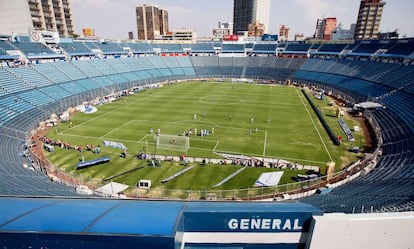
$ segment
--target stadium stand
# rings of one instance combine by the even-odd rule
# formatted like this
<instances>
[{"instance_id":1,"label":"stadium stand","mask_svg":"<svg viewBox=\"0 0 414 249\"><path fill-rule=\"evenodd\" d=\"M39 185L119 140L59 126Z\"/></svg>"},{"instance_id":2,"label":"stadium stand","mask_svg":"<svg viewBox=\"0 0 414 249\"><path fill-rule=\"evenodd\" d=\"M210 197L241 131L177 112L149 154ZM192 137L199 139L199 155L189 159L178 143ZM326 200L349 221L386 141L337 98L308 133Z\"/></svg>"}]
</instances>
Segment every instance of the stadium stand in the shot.
<instances>
[{"instance_id":1,"label":"stadium stand","mask_svg":"<svg viewBox=\"0 0 414 249\"><path fill-rule=\"evenodd\" d=\"M1 40L0 38L0 60L14 60L19 58L19 56L17 55L9 55L10 51L20 51L15 47L14 47L6 40Z\"/></svg>"},{"instance_id":2,"label":"stadium stand","mask_svg":"<svg viewBox=\"0 0 414 249\"><path fill-rule=\"evenodd\" d=\"M153 48L158 48L160 53L163 54L168 54L172 53L172 54L176 53L180 53L180 54L184 53L184 50L180 44L153 44Z\"/></svg>"},{"instance_id":3,"label":"stadium stand","mask_svg":"<svg viewBox=\"0 0 414 249\"><path fill-rule=\"evenodd\" d=\"M91 48L87 46L85 42L66 42L64 43L60 43L59 46L70 56L94 56L95 54L96 53L92 52Z\"/></svg>"},{"instance_id":4,"label":"stadium stand","mask_svg":"<svg viewBox=\"0 0 414 249\"><path fill-rule=\"evenodd\" d=\"M19 79L17 75L13 75L10 71L4 68L0 68L0 77L1 87L5 94L8 93L15 93L20 91L29 90L31 86L30 86L27 81L26 83Z\"/></svg>"},{"instance_id":5,"label":"stadium stand","mask_svg":"<svg viewBox=\"0 0 414 249\"><path fill-rule=\"evenodd\" d=\"M190 51L191 53L198 54L198 53L203 54L215 54L216 51L215 50L213 46L213 43L209 42L202 42L204 43L199 43L191 44Z\"/></svg>"},{"instance_id":6,"label":"stadium stand","mask_svg":"<svg viewBox=\"0 0 414 249\"><path fill-rule=\"evenodd\" d=\"M370 40L368 41L357 41L357 43L350 53L350 55L356 55L369 56L375 53L385 45L376 40Z\"/></svg>"},{"instance_id":7,"label":"stadium stand","mask_svg":"<svg viewBox=\"0 0 414 249\"><path fill-rule=\"evenodd\" d=\"M143 43L126 43L127 46L131 48L132 52L135 54L155 54L155 53L154 49L149 45L151 44Z\"/></svg>"},{"instance_id":8,"label":"stadium stand","mask_svg":"<svg viewBox=\"0 0 414 249\"><path fill-rule=\"evenodd\" d=\"M347 44L322 44L317 50L317 52L312 52L315 54L323 54L334 55L338 55L349 45Z\"/></svg>"},{"instance_id":9,"label":"stadium stand","mask_svg":"<svg viewBox=\"0 0 414 249\"><path fill-rule=\"evenodd\" d=\"M243 44L233 44L223 43L222 46L221 52L224 53L245 53L245 45Z\"/></svg>"},{"instance_id":10,"label":"stadium stand","mask_svg":"<svg viewBox=\"0 0 414 249\"><path fill-rule=\"evenodd\" d=\"M270 54L274 55L276 52L276 50L277 44L255 44L253 47L252 52L250 53L255 54Z\"/></svg>"},{"instance_id":11,"label":"stadium stand","mask_svg":"<svg viewBox=\"0 0 414 249\"><path fill-rule=\"evenodd\" d=\"M103 41L105 42L96 42L92 43L95 47L101 50L104 55L123 55L128 54L128 51L124 50L120 45L119 43L115 43L109 42Z\"/></svg>"},{"instance_id":12,"label":"stadium stand","mask_svg":"<svg viewBox=\"0 0 414 249\"><path fill-rule=\"evenodd\" d=\"M408 56L414 53L414 40L412 39L401 39L403 40L398 40L398 41L388 48L386 52L380 55L380 56L385 57L401 57Z\"/></svg>"},{"instance_id":13,"label":"stadium stand","mask_svg":"<svg viewBox=\"0 0 414 249\"><path fill-rule=\"evenodd\" d=\"M19 50L26 55L27 58L32 59L54 58L63 58L64 56L63 54L59 54L55 52L50 48L46 45L41 43L37 43L31 42L29 37L25 36L18 36L15 38L17 42L10 43L10 45L15 47Z\"/></svg>"},{"instance_id":14,"label":"stadium stand","mask_svg":"<svg viewBox=\"0 0 414 249\"><path fill-rule=\"evenodd\" d=\"M288 54L303 55L307 55L310 48L311 48L312 44L298 43L287 43L283 50L282 49L281 54ZM283 46L279 45L278 48L283 48Z\"/></svg>"},{"instance_id":15,"label":"stadium stand","mask_svg":"<svg viewBox=\"0 0 414 249\"><path fill-rule=\"evenodd\" d=\"M307 197L299 200L319 207L325 212L363 212L367 208L377 211L406 211L414 208L414 197L411 190L414 186L414 159L412 155L414 132L414 67L412 63L413 39L405 39L389 42L365 41L352 44L312 44L282 43L270 46L257 44L252 47L252 54L261 54L266 56L227 57L215 56L215 52L244 54L246 46L238 44L205 43L193 44L188 47L190 56L156 56L157 51L184 53L183 47L174 44L167 46L142 43L109 43L76 42L59 44L68 57L66 61L61 60L38 64L27 55L58 57L63 56L23 37L18 43L1 41L0 54L6 55L5 51L17 49L26 55L32 64L25 66L19 66L3 63L0 69L0 134L2 138L0 145L0 195L78 196L73 186L68 187L51 180L40 171L36 161L27 152L28 132L37 126L38 122L49 117L51 113L61 112L67 107L77 105L80 101L97 97L119 90L154 82L187 78L201 78L205 77L267 79L280 81L291 80L300 84L314 84L340 94L352 103L372 100L383 104L387 108L365 112L378 124L381 131L381 142L382 156L378 157L377 166L369 172L362 172L358 178L325 194ZM273 51L284 48L286 55L316 53L338 55L345 55L326 59L318 57L300 58L273 56ZM108 54L117 54L120 58L94 58L98 50ZM375 60L379 56L398 59L394 61Z\"/></svg>"}]
</instances>

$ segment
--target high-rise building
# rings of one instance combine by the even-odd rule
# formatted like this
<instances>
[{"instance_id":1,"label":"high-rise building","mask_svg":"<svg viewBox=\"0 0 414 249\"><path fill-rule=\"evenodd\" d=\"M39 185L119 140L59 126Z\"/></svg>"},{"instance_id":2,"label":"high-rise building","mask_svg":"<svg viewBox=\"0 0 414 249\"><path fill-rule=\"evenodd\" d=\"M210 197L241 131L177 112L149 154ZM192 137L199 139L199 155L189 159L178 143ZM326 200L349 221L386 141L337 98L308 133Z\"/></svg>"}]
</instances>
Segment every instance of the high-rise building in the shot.
<instances>
[{"instance_id":1,"label":"high-rise building","mask_svg":"<svg viewBox=\"0 0 414 249\"><path fill-rule=\"evenodd\" d=\"M317 19L316 28L314 38L320 40L330 40L332 31L335 30L337 23L337 19L334 17L328 17L330 18L325 18Z\"/></svg>"},{"instance_id":2,"label":"high-rise building","mask_svg":"<svg viewBox=\"0 0 414 249\"><path fill-rule=\"evenodd\" d=\"M326 22L324 18L318 18L317 20L315 32L314 37L315 39L322 40L323 38L324 30L325 26L325 22Z\"/></svg>"},{"instance_id":3,"label":"high-rise building","mask_svg":"<svg viewBox=\"0 0 414 249\"><path fill-rule=\"evenodd\" d=\"M9 1L2 1L0 5L0 33L4 34L19 33L28 33L35 30L57 32L61 36L66 37L75 35L75 30L70 0L11 0Z\"/></svg>"},{"instance_id":4,"label":"high-rise building","mask_svg":"<svg viewBox=\"0 0 414 249\"><path fill-rule=\"evenodd\" d=\"M153 40L162 35L166 35L169 29L168 24L168 11L160 8L155 5L148 5L144 4L143 6L136 6L137 32L137 36L139 40Z\"/></svg>"},{"instance_id":5,"label":"high-rise building","mask_svg":"<svg viewBox=\"0 0 414 249\"><path fill-rule=\"evenodd\" d=\"M176 30L170 31L163 35L156 37L156 40L171 41L195 41L197 38L197 33L195 30L187 28L182 28Z\"/></svg>"},{"instance_id":6,"label":"high-rise building","mask_svg":"<svg viewBox=\"0 0 414 249\"><path fill-rule=\"evenodd\" d=\"M128 34L128 38L129 40L133 40L134 39L133 35L133 31L129 31Z\"/></svg>"},{"instance_id":7,"label":"high-rise building","mask_svg":"<svg viewBox=\"0 0 414 249\"><path fill-rule=\"evenodd\" d=\"M287 41L289 38L289 32L290 28L286 27L285 25L281 25L279 29L279 40Z\"/></svg>"},{"instance_id":8,"label":"high-rise building","mask_svg":"<svg viewBox=\"0 0 414 249\"><path fill-rule=\"evenodd\" d=\"M213 37L216 38L220 38L220 39L226 36L229 36L233 34L233 23L231 22L227 22L221 21L218 23L218 27L213 29Z\"/></svg>"},{"instance_id":9,"label":"high-rise building","mask_svg":"<svg viewBox=\"0 0 414 249\"><path fill-rule=\"evenodd\" d=\"M358 40L369 39L378 39L379 27L385 3L380 0L361 0L358 15L357 21L355 29L354 39Z\"/></svg>"},{"instance_id":10,"label":"high-rise building","mask_svg":"<svg viewBox=\"0 0 414 249\"><path fill-rule=\"evenodd\" d=\"M343 28L341 23L339 23L336 28L332 31L331 36L331 40L335 41L342 40L353 40L354 38L355 28L355 24L351 24L349 29L345 29Z\"/></svg>"},{"instance_id":11,"label":"high-rise building","mask_svg":"<svg viewBox=\"0 0 414 249\"><path fill-rule=\"evenodd\" d=\"M331 34L334 29L335 31L335 29L337 25L337 19L334 17L328 17L330 18L326 18L324 33L323 39L326 40L331 40Z\"/></svg>"},{"instance_id":12,"label":"high-rise building","mask_svg":"<svg viewBox=\"0 0 414 249\"><path fill-rule=\"evenodd\" d=\"M249 24L255 23L257 22L263 24L265 28L265 33L268 33L269 28L270 8L270 0L234 0L234 4L233 21L234 24L233 33L236 34L243 31L247 31Z\"/></svg>"},{"instance_id":13,"label":"high-rise building","mask_svg":"<svg viewBox=\"0 0 414 249\"><path fill-rule=\"evenodd\" d=\"M305 39L305 37L303 33L296 33L294 36L294 41L304 41Z\"/></svg>"},{"instance_id":14,"label":"high-rise building","mask_svg":"<svg viewBox=\"0 0 414 249\"><path fill-rule=\"evenodd\" d=\"M254 23L249 24L248 29L248 37L262 37L265 33L265 26L257 21Z\"/></svg>"}]
</instances>

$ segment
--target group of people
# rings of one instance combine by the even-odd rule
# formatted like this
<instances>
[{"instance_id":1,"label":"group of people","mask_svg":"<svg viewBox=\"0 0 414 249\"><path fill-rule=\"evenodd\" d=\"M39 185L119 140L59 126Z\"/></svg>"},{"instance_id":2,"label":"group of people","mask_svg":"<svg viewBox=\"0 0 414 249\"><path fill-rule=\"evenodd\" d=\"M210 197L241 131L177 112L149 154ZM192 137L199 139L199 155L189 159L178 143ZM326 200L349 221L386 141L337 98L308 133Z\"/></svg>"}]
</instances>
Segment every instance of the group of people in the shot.
<instances>
[{"instance_id":1,"label":"group of people","mask_svg":"<svg viewBox=\"0 0 414 249\"><path fill-rule=\"evenodd\" d=\"M202 136L207 136L214 133L215 131L213 126L211 129L212 130L205 129L201 129L199 133L197 128L193 129L195 130L191 129L187 130L183 130L180 135L183 136L187 136L198 135L204 137Z\"/></svg>"},{"instance_id":2,"label":"group of people","mask_svg":"<svg viewBox=\"0 0 414 249\"><path fill-rule=\"evenodd\" d=\"M264 159L260 160L258 159L251 158L247 159L232 159L230 163L233 165L239 165L247 167L247 166L252 167L263 167L265 166L265 162ZM219 164L224 165L228 164L228 160L224 159L219 161Z\"/></svg>"},{"instance_id":3,"label":"group of people","mask_svg":"<svg viewBox=\"0 0 414 249\"><path fill-rule=\"evenodd\" d=\"M52 146L57 146L63 149L69 150L74 149L72 150L83 151L84 149L87 151L91 151L96 154L100 154L101 153L101 149L100 145L97 145L96 147L92 144L86 144L86 146L85 147L81 145L72 145L63 141L60 139L55 140L47 138L46 136L42 136L41 138L40 136L40 141L44 143Z\"/></svg>"},{"instance_id":4,"label":"group of people","mask_svg":"<svg viewBox=\"0 0 414 249\"><path fill-rule=\"evenodd\" d=\"M264 167L277 168L281 169L283 168L296 169L298 165L296 161L295 164L286 164L286 162L282 160L278 159L279 160L265 161L264 159L250 158L237 158L235 159L226 159L220 160L218 164L224 165L229 164L248 167Z\"/></svg>"}]
</instances>

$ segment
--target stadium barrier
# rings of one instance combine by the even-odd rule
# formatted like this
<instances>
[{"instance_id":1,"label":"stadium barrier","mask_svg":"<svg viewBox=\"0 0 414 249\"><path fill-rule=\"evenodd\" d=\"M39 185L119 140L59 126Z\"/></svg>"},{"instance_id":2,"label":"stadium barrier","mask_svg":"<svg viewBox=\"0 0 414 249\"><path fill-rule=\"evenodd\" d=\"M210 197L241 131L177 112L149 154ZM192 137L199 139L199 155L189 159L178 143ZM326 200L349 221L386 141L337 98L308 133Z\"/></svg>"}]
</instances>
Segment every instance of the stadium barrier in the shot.
<instances>
[{"instance_id":1,"label":"stadium barrier","mask_svg":"<svg viewBox=\"0 0 414 249\"><path fill-rule=\"evenodd\" d=\"M302 89L302 92L311 106L315 113L325 129L333 143L338 146L340 145L340 142L336 135L333 132L327 123L318 109L313 102L309 97L305 91L306 90Z\"/></svg>"}]
</instances>

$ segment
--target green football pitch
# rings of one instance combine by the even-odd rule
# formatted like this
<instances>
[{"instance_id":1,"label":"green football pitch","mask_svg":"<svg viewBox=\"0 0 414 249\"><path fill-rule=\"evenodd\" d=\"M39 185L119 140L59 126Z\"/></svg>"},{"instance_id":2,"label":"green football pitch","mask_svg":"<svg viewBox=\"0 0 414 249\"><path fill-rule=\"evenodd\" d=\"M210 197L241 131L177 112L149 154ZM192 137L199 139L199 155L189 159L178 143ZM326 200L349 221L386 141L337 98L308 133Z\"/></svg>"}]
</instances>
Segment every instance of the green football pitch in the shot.
<instances>
[{"instance_id":1,"label":"green football pitch","mask_svg":"<svg viewBox=\"0 0 414 249\"><path fill-rule=\"evenodd\" d=\"M299 88L275 85L265 85L223 82L185 82L187 83L168 84L119 99L113 103L97 106L98 111L91 114L76 113L71 116L72 127L68 122L60 124L49 131L48 138L59 139L72 145L81 145L92 144L101 146L102 151L99 155L85 151L83 153L59 149L47 155L51 162L71 173L79 173L96 181L143 164L134 156L141 152L151 154L177 156L183 154L189 157L212 158L221 158L221 153L259 157L281 159L306 165L325 166L328 161L336 162L337 167L354 161L357 156L346 151L351 144L346 141L339 146L334 146ZM335 109L328 106L329 100L313 100L322 109L325 117L334 132L344 137L335 117ZM111 156L111 163L76 171L75 166L82 156L86 161L104 156ZM128 148L127 158L119 158L121 150L103 146L103 141L120 142ZM155 146L155 141L158 130L162 134L174 139L174 146ZM133 186L143 171L151 179L150 168L121 178L123 182ZM179 188L205 188L214 184L204 179L199 181L201 185L170 183ZM254 184L246 183L241 178L238 182L222 188L238 188ZM153 178L159 180L175 172L158 173ZM355 134L358 146L364 144L363 134ZM183 135L188 133L193 132L188 136L189 146L185 149ZM203 130L210 131L207 136L194 135L196 129L198 134ZM358 123L351 119L345 119L350 127ZM258 175L269 169L256 170ZM290 182L288 173L286 178L283 182ZM229 175L227 170L222 176ZM179 166L174 172L180 171ZM221 174L219 169L214 172Z\"/></svg>"}]
</instances>

